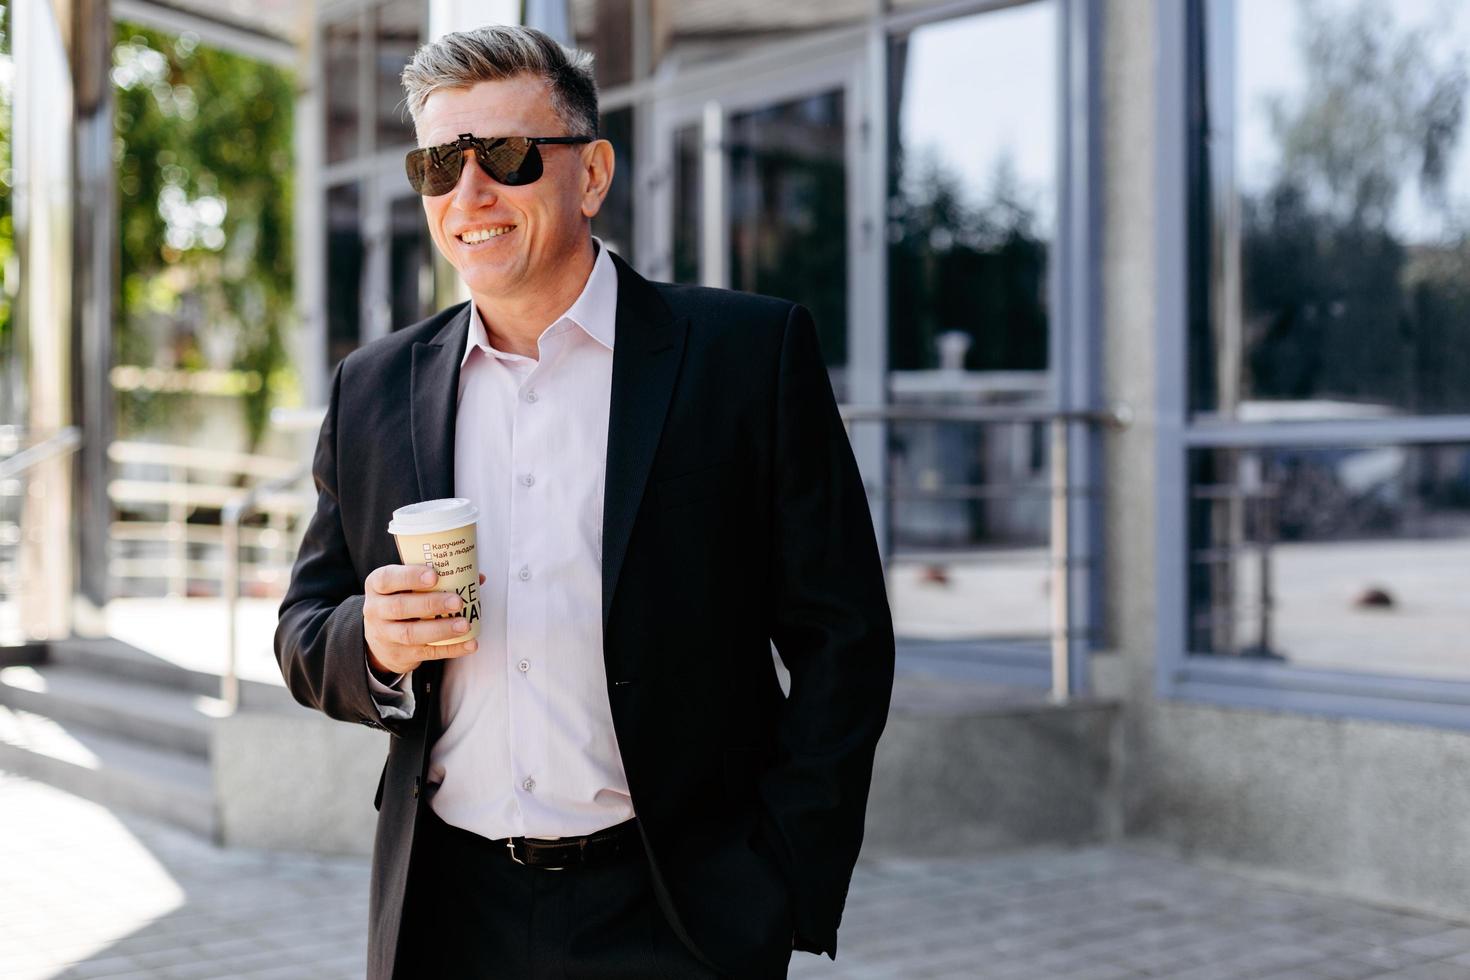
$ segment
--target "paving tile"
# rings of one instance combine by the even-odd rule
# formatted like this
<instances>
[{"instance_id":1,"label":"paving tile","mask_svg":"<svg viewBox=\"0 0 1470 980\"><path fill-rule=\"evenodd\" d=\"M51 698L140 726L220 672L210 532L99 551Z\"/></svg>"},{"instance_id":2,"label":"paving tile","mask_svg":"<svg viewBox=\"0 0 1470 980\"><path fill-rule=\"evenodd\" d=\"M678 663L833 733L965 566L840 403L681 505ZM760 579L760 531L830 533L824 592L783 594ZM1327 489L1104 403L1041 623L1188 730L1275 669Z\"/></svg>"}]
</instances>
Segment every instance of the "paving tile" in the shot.
<instances>
[{"instance_id":1,"label":"paving tile","mask_svg":"<svg viewBox=\"0 0 1470 980\"><path fill-rule=\"evenodd\" d=\"M859 863L844 916L839 960L796 953L789 968L792 980L1259 980L1470 980L1470 927L1435 918L1280 888L1127 845L1042 849L962 860L878 860ZM118 813L0 771L0 812L18 816L15 832L0 840L0 961L3 980L88 980L145 976L160 980L297 980L361 980L366 960L368 864L362 859L316 858L218 847L177 829Z\"/></svg>"}]
</instances>

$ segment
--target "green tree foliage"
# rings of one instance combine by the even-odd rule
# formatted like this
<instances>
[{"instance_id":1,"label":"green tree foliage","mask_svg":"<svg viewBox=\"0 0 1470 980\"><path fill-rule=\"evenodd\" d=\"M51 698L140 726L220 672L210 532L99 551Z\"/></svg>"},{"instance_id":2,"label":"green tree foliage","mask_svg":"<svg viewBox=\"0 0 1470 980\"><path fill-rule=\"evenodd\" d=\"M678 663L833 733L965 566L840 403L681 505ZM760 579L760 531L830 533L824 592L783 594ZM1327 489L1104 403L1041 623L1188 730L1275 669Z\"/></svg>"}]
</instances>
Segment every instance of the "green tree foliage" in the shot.
<instances>
[{"instance_id":1,"label":"green tree foliage","mask_svg":"<svg viewBox=\"0 0 1470 980\"><path fill-rule=\"evenodd\" d=\"M256 447L265 430L272 401L293 379L286 367L285 337L292 321L292 114L295 90L291 73L274 66L202 45L190 34L171 36L124 22L117 24L113 63L121 250L119 311L116 346L118 364L177 368L230 367L245 372L241 395L250 450ZM120 393L121 423L135 431L162 420L180 396L138 390Z\"/></svg>"}]
</instances>

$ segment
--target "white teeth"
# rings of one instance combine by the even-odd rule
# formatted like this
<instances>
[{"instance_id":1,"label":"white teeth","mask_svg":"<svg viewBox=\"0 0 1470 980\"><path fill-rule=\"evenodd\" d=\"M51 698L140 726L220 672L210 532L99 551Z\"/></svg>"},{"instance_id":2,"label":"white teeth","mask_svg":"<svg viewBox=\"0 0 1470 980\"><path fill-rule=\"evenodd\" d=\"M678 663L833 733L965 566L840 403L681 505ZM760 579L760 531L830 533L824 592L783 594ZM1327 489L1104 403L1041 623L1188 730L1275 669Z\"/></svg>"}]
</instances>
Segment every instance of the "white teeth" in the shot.
<instances>
[{"instance_id":1,"label":"white teeth","mask_svg":"<svg viewBox=\"0 0 1470 980\"><path fill-rule=\"evenodd\" d=\"M516 226L501 226L491 229L477 229L465 232L459 236L462 241L468 244L474 244L507 233Z\"/></svg>"}]
</instances>

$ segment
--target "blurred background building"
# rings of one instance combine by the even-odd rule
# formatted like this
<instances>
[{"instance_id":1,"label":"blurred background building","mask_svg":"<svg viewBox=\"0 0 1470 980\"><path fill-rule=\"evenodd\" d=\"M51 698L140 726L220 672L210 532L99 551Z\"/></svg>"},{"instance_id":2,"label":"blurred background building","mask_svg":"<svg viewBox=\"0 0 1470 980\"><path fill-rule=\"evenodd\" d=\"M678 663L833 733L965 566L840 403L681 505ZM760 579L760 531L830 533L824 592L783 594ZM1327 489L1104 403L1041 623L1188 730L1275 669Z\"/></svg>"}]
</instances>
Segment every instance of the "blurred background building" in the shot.
<instances>
[{"instance_id":1,"label":"blurred background building","mask_svg":"<svg viewBox=\"0 0 1470 980\"><path fill-rule=\"evenodd\" d=\"M416 46L448 29L522 18L594 53L617 178L593 230L649 277L777 294L810 306L865 477L887 564L903 678L879 762L869 837L873 847L963 850L1134 836L1376 900L1469 915L1470 840L1458 818L1470 801L1470 585L1470 7L1445 0L834 0L577 0L567 3L23 0L6 7L0 221L0 640L0 764L92 796L162 813L228 843L349 851L365 849L381 736L324 722L287 703L269 650L274 613L312 496L304 472L331 369L348 351L465 298L431 242L401 161L415 142L397 77Z\"/></svg>"}]
</instances>

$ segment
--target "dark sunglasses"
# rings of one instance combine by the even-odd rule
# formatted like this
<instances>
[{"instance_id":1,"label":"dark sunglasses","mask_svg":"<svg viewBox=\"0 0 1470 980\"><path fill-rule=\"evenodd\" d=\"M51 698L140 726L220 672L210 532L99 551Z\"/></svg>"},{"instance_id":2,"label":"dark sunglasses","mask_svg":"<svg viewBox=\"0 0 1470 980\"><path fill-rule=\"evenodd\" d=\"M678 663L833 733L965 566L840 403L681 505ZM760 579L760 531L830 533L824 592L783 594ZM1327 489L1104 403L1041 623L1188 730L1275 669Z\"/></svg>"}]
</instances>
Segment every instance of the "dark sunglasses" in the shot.
<instances>
[{"instance_id":1,"label":"dark sunglasses","mask_svg":"<svg viewBox=\"0 0 1470 980\"><path fill-rule=\"evenodd\" d=\"M541 137L501 137L479 138L469 134L461 134L454 142L411 150L406 157L406 171L410 186L421 195L434 196L449 192L456 186L462 171L464 149L472 149L479 167L496 182L511 186L523 186L536 181L543 174L543 164L538 144L575 144L592 142L596 138L587 136Z\"/></svg>"}]
</instances>

